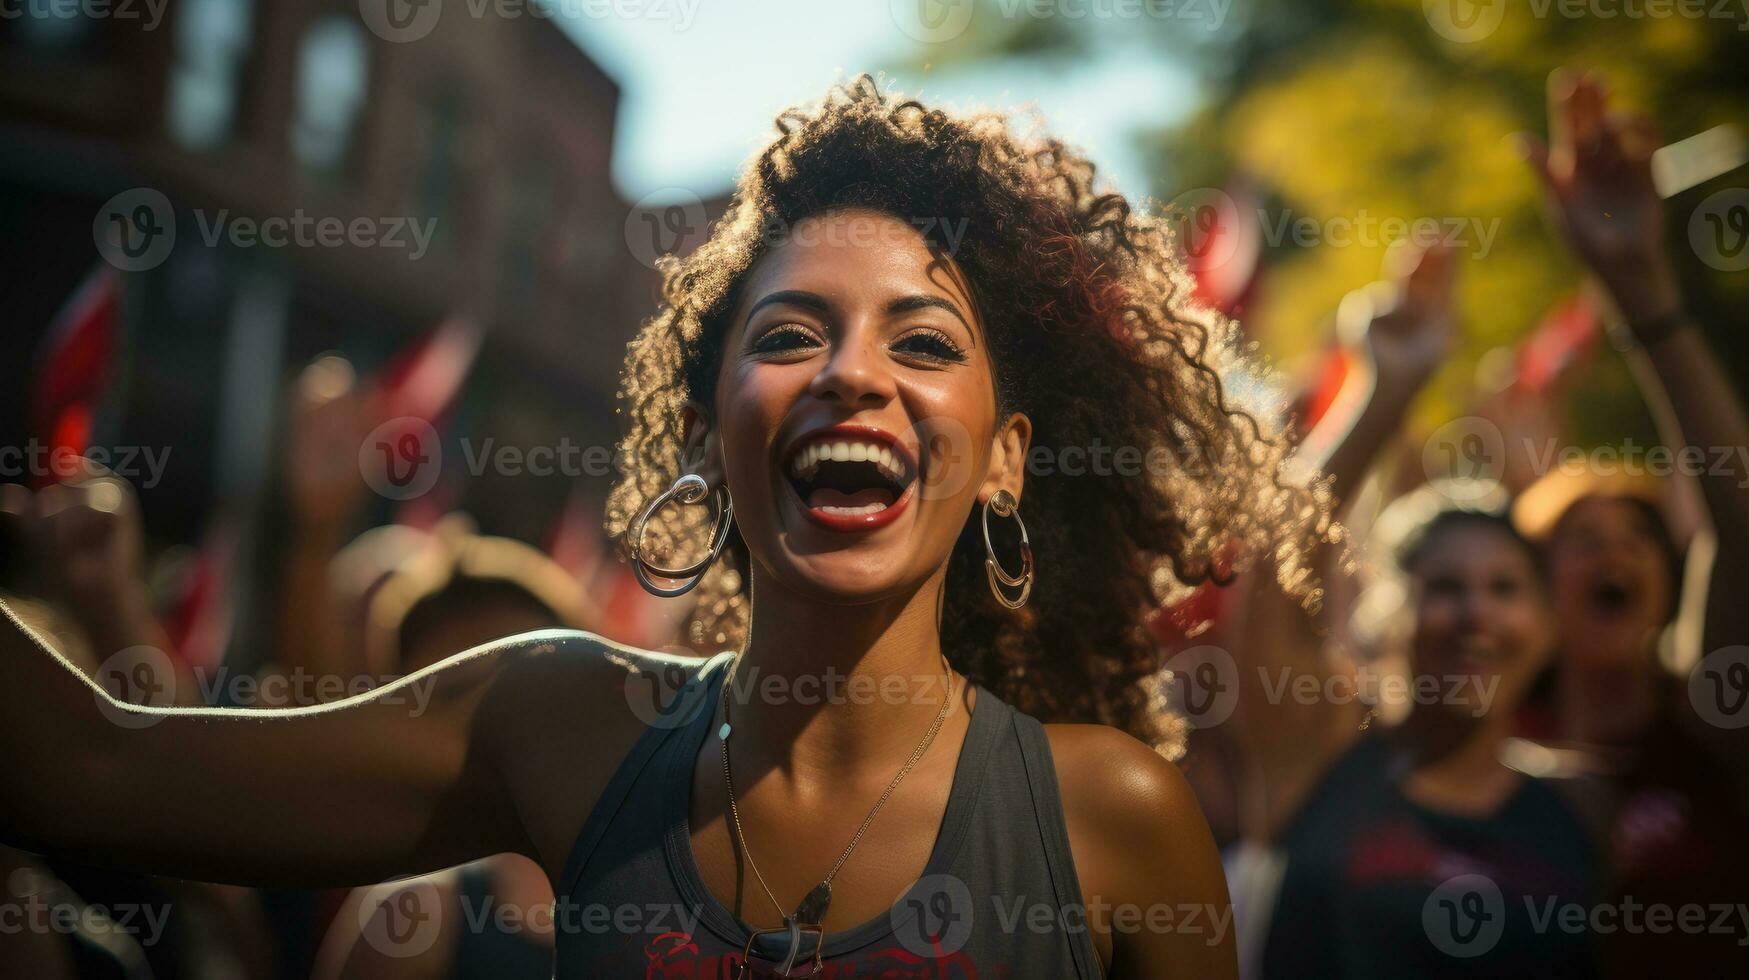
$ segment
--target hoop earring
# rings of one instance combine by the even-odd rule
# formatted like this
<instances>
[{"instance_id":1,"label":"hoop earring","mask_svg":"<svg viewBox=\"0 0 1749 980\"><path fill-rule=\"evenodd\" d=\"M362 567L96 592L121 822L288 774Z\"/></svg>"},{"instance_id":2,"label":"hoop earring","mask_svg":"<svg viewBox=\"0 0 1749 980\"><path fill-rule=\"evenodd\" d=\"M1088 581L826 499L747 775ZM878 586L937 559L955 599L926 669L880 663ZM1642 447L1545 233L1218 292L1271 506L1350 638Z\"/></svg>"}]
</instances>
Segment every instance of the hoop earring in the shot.
<instances>
[{"instance_id":1,"label":"hoop earring","mask_svg":"<svg viewBox=\"0 0 1749 980\"><path fill-rule=\"evenodd\" d=\"M1009 491L1003 489L995 492L984 505L982 519L983 537L987 555L986 569L992 593L1006 608L1015 609L1023 607L1029 597L1034 575L1034 564L1026 528L1018 513L1018 503ZM996 560L990 537L989 518L992 511L1001 517L1013 517L1019 527L1022 570L1018 576L1011 576L1002 569ZM1002 591L1004 586L1021 590L1017 598L1011 599Z\"/></svg>"},{"instance_id":2,"label":"hoop earring","mask_svg":"<svg viewBox=\"0 0 1749 980\"><path fill-rule=\"evenodd\" d=\"M717 489L718 511L709 552L699 561L680 569L665 569L646 561L642 555L642 540L647 521L672 498L688 505L702 501L709 490L706 481L696 474L686 474L677 479L671 487L652 501L629 528L631 561L640 586L653 595L666 598L684 594L698 585L707 569L719 556L725 544L733 517L732 500L725 485ZM670 580L691 579L678 587L666 588L655 584L651 579L651 575Z\"/></svg>"}]
</instances>

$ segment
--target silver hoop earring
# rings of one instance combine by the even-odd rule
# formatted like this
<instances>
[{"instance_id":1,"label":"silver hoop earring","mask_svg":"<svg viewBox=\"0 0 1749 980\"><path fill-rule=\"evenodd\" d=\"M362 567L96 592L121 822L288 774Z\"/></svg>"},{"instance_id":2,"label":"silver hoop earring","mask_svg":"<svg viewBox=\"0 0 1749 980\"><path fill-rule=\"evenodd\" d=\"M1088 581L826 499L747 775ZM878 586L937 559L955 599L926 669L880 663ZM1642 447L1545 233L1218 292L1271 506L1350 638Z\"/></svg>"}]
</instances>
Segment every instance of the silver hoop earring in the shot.
<instances>
[{"instance_id":1,"label":"silver hoop earring","mask_svg":"<svg viewBox=\"0 0 1749 980\"><path fill-rule=\"evenodd\" d=\"M984 506L982 520L983 537L987 555L986 570L992 592L998 600L1010 609L1019 609L1027 603L1034 576L1034 564L1026 528L1018 513L1018 503L1008 490L995 491ZM1019 527L1022 570L1018 576L1011 576L1002 569L996 559L990 536L989 519L992 510L1000 517L1013 517ZM1017 598L1011 599L1002 591L1004 586L1021 590Z\"/></svg>"},{"instance_id":2,"label":"silver hoop earring","mask_svg":"<svg viewBox=\"0 0 1749 980\"><path fill-rule=\"evenodd\" d=\"M680 569L665 569L645 560L642 554L643 536L647 522L671 499L689 505L703 500L709 489L705 479L695 474L686 474L677 479L671 487L652 501L629 529L631 562L640 585L648 592L659 597L674 597L684 594L698 585L707 569L719 556L726 542L733 517L732 501L725 485L716 490L718 511L709 552L699 561ZM690 579L678 587L667 588L654 584L651 575L670 580Z\"/></svg>"}]
</instances>

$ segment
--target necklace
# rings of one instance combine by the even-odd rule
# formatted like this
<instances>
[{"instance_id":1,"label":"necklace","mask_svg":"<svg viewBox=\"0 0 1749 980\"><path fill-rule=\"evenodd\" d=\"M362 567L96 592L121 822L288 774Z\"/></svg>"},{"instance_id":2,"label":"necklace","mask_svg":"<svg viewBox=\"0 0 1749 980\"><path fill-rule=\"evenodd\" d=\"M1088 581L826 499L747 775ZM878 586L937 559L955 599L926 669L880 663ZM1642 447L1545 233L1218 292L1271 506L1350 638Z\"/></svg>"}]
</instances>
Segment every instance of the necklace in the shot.
<instances>
[{"instance_id":1,"label":"necklace","mask_svg":"<svg viewBox=\"0 0 1749 980\"><path fill-rule=\"evenodd\" d=\"M789 934L789 951L778 972L788 977L799 952L802 925L818 928L820 935L815 947L810 977L822 968L821 956L825 933L823 923L831 901L831 883L861 839L877 813L930 746L944 724L953 703L953 678L943 657L943 675L947 694L931 726L874 805L822 881L812 888L792 912L786 913L764 880L745 841L732 782L728 741L733 729L729 719L730 693L740 660L738 656L731 666L723 685L723 722L717 733L722 744L723 774L737 844L755 878L784 922L783 927L753 931L749 937L740 968L740 975L745 975L754 944L760 935L782 932Z\"/></svg>"}]
</instances>

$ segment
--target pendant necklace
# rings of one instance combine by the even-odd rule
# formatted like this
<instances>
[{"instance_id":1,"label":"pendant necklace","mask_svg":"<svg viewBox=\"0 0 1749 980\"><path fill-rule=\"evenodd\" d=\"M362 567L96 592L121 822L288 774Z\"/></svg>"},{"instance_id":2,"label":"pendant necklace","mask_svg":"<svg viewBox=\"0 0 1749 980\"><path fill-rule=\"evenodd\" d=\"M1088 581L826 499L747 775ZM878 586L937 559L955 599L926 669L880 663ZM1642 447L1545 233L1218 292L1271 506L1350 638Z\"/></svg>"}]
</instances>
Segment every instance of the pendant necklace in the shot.
<instances>
[{"instance_id":1,"label":"pendant necklace","mask_svg":"<svg viewBox=\"0 0 1749 980\"><path fill-rule=\"evenodd\" d=\"M723 685L723 721L716 734L722 743L723 775L737 844L756 880L784 922L781 927L753 931L748 940L737 977L745 977L755 941L764 934L786 933L789 940L788 952L779 969L779 974L788 978L798 956L803 926L818 930L820 934L815 946L812 967L803 977L812 976L821 970L825 932L823 925L832 897L831 884L885 802L926 751L943 726L953 702L953 678L943 657L943 676L947 694L931 726L870 811L823 880L812 888L793 911L786 913L764 880L745 842L731 776L728 740L733 730L729 719L730 693L740 660L738 656L731 666Z\"/></svg>"}]
</instances>

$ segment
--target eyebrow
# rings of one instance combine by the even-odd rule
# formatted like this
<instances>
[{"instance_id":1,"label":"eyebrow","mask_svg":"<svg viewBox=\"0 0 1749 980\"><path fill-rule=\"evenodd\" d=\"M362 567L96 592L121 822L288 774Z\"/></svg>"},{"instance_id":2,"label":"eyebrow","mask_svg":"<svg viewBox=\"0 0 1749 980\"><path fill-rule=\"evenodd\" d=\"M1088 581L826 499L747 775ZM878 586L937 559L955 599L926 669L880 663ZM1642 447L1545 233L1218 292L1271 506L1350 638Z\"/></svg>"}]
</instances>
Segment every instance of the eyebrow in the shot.
<instances>
[{"instance_id":1,"label":"eyebrow","mask_svg":"<svg viewBox=\"0 0 1749 980\"><path fill-rule=\"evenodd\" d=\"M830 304L822 297L817 294L801 290L779 290L766 295L750 306L745 318L749 322L756 313L765 306L779 304L798 306L822 314L830 313Z\"/></svg>"},{"instance_id":2,"label":"eyebrow","mask_svg":"<svg viewBox=\"0 0 1749 980\"><path fill-rule=\"evenodd\" d=\"M949 312L962 322L970 332L971 326L956 304L944 298L926 294L914 294L891 301L886 308L888 315L910 312L922 309L937 308Z\"/></svg>"},{"instance_id":3,"label":"eyebrow","mask_svg":"<svg viewBox=\"0 0 1749 980\"><path fill-rule=\"evenodd\" d=\"M754 315L764 307L772 305L789 305L804 308L824 316L831 314L831 305L823 296L804 290L778 290L764 296L750 306L743 323L750 323ZM976 338L976 332L956 304L942 297L926 294L913 294L890 301L884 311L888 316L932 308L944 310L957 318Z\"/></svg>"}]
</instances>

